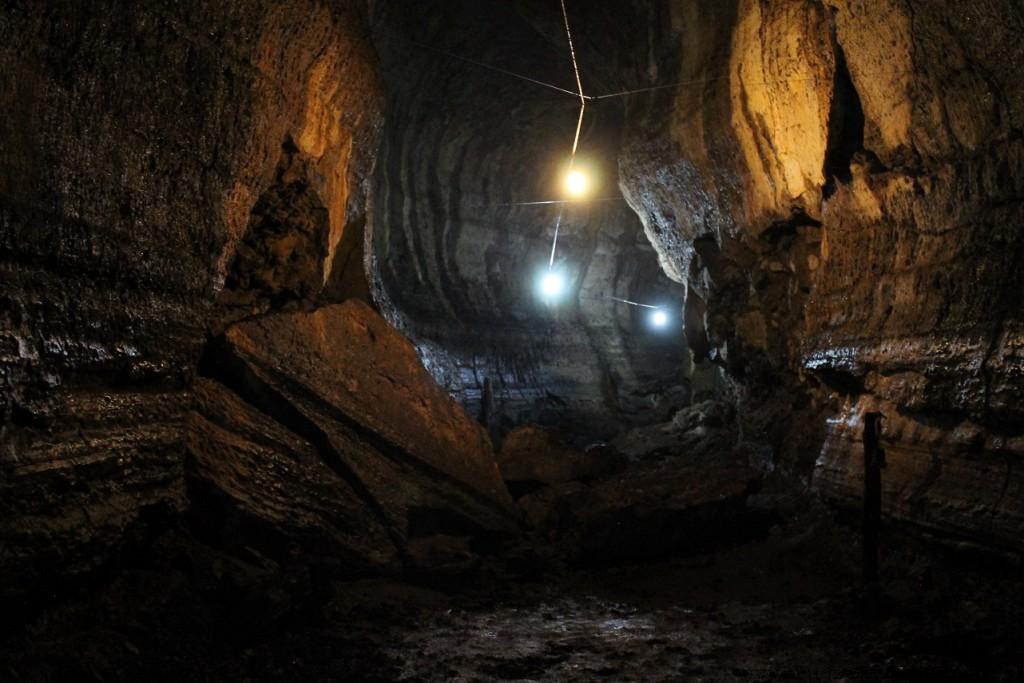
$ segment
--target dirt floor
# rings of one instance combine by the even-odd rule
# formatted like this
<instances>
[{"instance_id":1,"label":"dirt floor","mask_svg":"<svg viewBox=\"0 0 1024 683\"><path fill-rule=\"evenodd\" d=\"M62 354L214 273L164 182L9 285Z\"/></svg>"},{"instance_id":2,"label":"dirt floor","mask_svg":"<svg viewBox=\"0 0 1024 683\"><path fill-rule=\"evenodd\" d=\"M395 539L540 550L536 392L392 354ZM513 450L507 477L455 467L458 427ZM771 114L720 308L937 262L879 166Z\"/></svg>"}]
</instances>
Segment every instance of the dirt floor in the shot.
<instances>
[{"instance_id":1,"label":"dirt floor","mask_svg":"<svg viewBox=\"0 0 1024 683\"><path fill-rule=\"evenodd\" d=\"M180 532L167 533L130 563L8 626L0 653L0 680L23 681L539 681L1022 680L1024 676L1024 597L1015 566L966 551L941 550L889 533L882 594L875 605L858 586L856 535L819 517L776 527L766 539L703 556L638 566L598 569L546 568L527 579L499 561L487 562L476 579L443 589L374 578L321 585L304 570L265 566L219 554Z\"/></svg>"}]
</instances>

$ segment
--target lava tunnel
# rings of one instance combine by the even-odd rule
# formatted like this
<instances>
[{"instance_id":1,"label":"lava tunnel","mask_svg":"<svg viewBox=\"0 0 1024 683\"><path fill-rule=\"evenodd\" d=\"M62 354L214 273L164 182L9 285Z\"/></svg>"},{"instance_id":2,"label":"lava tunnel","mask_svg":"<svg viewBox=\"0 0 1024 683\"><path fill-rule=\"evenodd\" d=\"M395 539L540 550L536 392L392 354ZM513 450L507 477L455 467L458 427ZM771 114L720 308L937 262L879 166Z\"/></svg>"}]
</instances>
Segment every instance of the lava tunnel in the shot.
<instances>
[{"instance_id":1,"label":"lava tunnel","mask_svg":"<svg viewBox=\"0 0 1024 683\"><path fill-rule=\"evenodd\" d=\"M948 3L925 0L265 0L49 3L15 0L0 7L0 595L0 681L337 681L1014 680L1024 679L1024 466L1024 84L1024 8L1018 0Z\"/></svg>"}]
</instances>

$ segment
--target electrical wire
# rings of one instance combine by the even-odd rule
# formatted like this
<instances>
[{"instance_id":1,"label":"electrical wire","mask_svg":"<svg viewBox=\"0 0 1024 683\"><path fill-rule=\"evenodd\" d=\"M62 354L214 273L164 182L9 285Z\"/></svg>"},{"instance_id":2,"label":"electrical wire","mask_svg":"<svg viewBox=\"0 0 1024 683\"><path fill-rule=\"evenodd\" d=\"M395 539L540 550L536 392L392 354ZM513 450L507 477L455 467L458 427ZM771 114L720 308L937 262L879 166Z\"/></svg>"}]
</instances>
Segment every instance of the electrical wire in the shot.
<instances>
[{"instance_id":1,"label":"electrical wire","mask_svg":"<svg viewBox=\"0 0 1024 683\"><path fill-rule=\"evenodd\" d=\"M572 62L580 100L580 109L574 137L568 170L570 174L574 166L586 105L587 97L584 93L573 43L571 30L565 0L560 0L561 7L565 26L568 45ZM560 225L564 211L564 207L560 207L555 226L549 263L549 269L553 268L557 247Z\"/></svg>"},{"instance_id":2,"label":"electrical wire","mask_svg":"<svg viewBox=\"0 0 1024 683\"><path fill-rule=\"evenodd\" d=\"M602 298L637 307L652 309L656 309L661 308L658 306L647 304L640 303L616 297L612 296L606 296Z\"/></svg>"},{"instance_id":3,"label":"electrical wire","mask_svg":"<svg viewBox=\"0 0 1024 683\"><path fill-rule=\"evenodd\" d=\"M574 91L484 62L436 47L415 41L407 41L412 45L501 74L540 86L580 99L581 109L574 146L574 151L577 146L579 133L579 124L582 120L583 110L587 101L596 101L673 88L711 83L731 78L731 74L700 79L691 79L597 95L587 95L583 93L574 51L570 35L569 44L579 91ZM801 82L818 80L817 76L803 78L785 78L757 81L742 81L744 85L765 85L783 82ZM563 12L568 30L567 16L564 11L564 2L562 2Z\"/></svg>"},{"instance_id":4,"label":"electrical wire","mask_svg":"<svg viewBox=\"0 0 1024 683\"><path fill-rule=\"evenodd\" d=\"M472 64L482 68L538 85L575 97L579 97L580 93L576 92L521 74L477 60L467 57L433 46L409 40L411 44L424 49L442 54L450 58Z\"/></svg>"},{"instance_id":5,"label":"electrical wire","mask_svg":"<svg viewBox=\"0 0 1024 683\"><path fill-rule=\"evenodd\" d=\"M585 204L591 202L622 201L626 200L620 196L613 196L609 197L604 197L588 199L545 200L538 201L516 202L498 204L500 206L529 206L546 205L569 204Z\"/></svg>"},{"instance_id":6,"label":"electrical wire","mask_svg":"<svg viewBox=\"0 0 1024 683\"><path fill-rule=\"evenodd\" d=\"M563 216L564 208L560 207L556 221L549 262L549 270L553 268L554 260L556 254L557 242L559 234L560 224Z\"/></svg>"},{"instance_id":7,"label":"electrical wire","mask_svg":"<svg viewBox=\"0 0 1024 683\"><path fill-rule=\"evenodd\" d=\"M699 85L729 79L731 74L708 78L687 80L641 88L621 91L602 95L587 96L588 100L594 101L665 89L673 88L691 85ZM775 83L783 83L813 81L818 80L818 77L806 77L802 78L786 78L757 81L741 81L744 86L755 85L767 85Z\"/></svg>"},{"instance_id":8,"label":"electrical wire","mask_svg":"<svg viewBox=\"0 0 1024 683\"><path fill-rule=\"evenodd\" d=\"M585 103L585 97L583 90L579 71L573 44L570 26L566 9L565 0L560 0L570 53L572 61L577 84L579 97L581 98L581 103Z\"/></svg>"}]
</instances>

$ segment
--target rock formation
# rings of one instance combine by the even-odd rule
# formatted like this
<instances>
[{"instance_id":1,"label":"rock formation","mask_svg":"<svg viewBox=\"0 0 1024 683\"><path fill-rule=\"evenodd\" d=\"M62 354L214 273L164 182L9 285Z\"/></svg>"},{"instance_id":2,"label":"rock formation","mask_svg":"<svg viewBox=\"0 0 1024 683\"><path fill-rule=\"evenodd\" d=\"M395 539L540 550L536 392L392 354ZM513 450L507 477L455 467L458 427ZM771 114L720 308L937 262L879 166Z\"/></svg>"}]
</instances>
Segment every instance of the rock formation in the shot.
<instances>
[{"instance_id":1,"label":"rock formation","mask_svg":"<svg viewBox=\"0 0 1024 683\"><path fill-rule=\"evenodd\" d=\"M198 463L199 482L212 481L242 510L305 531L329 514L374 518L350 552L358 561L384 563L397 552L392 535L407 535L406 519L365 510L343 494L336 472L294 470L288 458L309 459L320 444L307 433L295 434L207 377L195 378L201 355L218 364L218 339L248 339L236 322L282 311L310 310L366 294L362 247L368 186L382 118L382 88L363 18L354 3L254 3L128 7L117 4L6 8L0 21L4 150L0 167L0 241L6 282L0 332L3 348L0 574L8 596L44 589L47 579L97 568L141 520L165 519L187 508L184 442L206 445L217 435L238 448ZM403 342L391 339L372 314L349 305L330 319L339 334L346 315L360 318L359 335L375 329L393 357L391 381L411 383L407 397L389 402L394 411L421 402L435 412L433 426L448 424L463 447L445 454L482 462L443 465L438 476L458 479L456 500L474 499L474 523L507 527L500 484L487 469L488 441L415 372ZM373 438L382 458L413 454L437 469L441 442L414 447L383 430L381 419L368 424L349 406L360 439ZM278 340L304 352L325 341L306 325ZM438 484L402 502L405 507L435 510ZM245 479L247 445L267 456ZM319 497L318 506L295 518L297 501ZM218 417L242 433L216 432L209 420ZM185 420L195 397L206 420ZM319 388L305 375L289 387ZM365 345L366 355L350 362L372 362L375 355ZM297 410L285 401L285 418Z\"/></svg>"},{"instance_id":2,"label":"rock formation","mask_svg":"<svg viewBox=\"0 0 1024 683\"><path fill-rule=\"evenodd\" d=\"M309 561L338 564L343 571L385 571L404 558L410 538L439 534L515 534L519 522L493 456L488 435L432 379L420 363L412 345L365 304L354 300L308 313L279 314L237 324L210 345L199 367L196 413L187 425L188 449L196 469L195 478L216 495L230 499L229 511L261 525L248 544L259 545L268 527L283 538L274 541L315 550ZM223 524L230 536L240 524ZM225 538L229 544L240 543L239 538Z\"/></svg>"},{"instance_id":3,"label":"rock formation","mask_svg":"<svg viewBox=\"0 0 1024 683\"><path fill-rule=\"evenodd\" d=\"M667 27L658 45L676 67L662 79L690 82L666 93L653 93L628 100L620 170L624 192L638 213L668 275L687 284L687 334L692 349L725 367L741 388L741 411L750 435L774 444L778 463L804 477L813 472L814 488L830 499L857 504L860 486L860 428L864 411L883 412L890 466L884 477L886 513L936 532L1020 546L1020 481L1013 463L1021 454L1021 259L1023 91L1011 65L1020 58L1021 7L1011 2L984 2L965 7L930 2L742 2L680 4L664 11Z\"/></svg>"}]
</instances>

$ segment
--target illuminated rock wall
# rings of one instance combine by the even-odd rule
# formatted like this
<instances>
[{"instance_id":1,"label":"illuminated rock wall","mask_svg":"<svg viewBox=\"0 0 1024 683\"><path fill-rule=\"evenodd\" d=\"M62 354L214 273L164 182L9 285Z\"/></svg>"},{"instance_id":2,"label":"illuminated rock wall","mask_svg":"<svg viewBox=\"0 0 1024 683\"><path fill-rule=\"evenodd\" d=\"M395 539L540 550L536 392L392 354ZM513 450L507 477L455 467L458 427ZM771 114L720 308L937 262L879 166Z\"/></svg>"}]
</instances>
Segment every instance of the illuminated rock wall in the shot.
<instances>
[{"instance_id":1,"label":"illuminated rock wall","mask_svg":"<svg viewBox=\"0 0 1024 683\"><path fill-rule=\"evenodd\" d=\"M890 466L884 475L886 510L894 516L940 533L1019 547L1024 493L1017 463L1024 452L1024 329L1021 304L1024 203L1024 90L1014 72L1024 50L1018 34L1024 22L1019 4L995 0L965 5L911 2L672 3L662 8L660 49L679 65L672 79L688 82L674 90L635 96L626 104L627 130L620 166L624 192L640 216L668 274L686 284L690 346L728 369L738 384L749 436L774 442L779 465L809 479L826 499L859 503L862 413L871 409L885 413Z\"/></svg>"},{"instance_id":2,"label":"illuminated rock wall","mask_svg":"<svg viewBox=\"0 0 1024 683\"><path fill-rule=\"evenodd\" d=\"M359 17L346 3L291 3L25 3L4 7L0 18L0 252L4 282L0 312L0 431L0 573L6 593L33 590L43 575L94 568L140 518L158 518L185 505L183 420L191 401L189 382L208 332L230 307L234 316L260 312L263 303L233 300L225 308L214 308L243 233L267 211L253 209L280 178L282 146L290 147L308 197L320 208L316 249L302 251L304 264L320 283L304 292L307 302L343 286L353 253L347 225L361 235L365 182L372 164L382 102L374 58ZM288 262L292 244L258 242Z\"/></svg>"}]
</instances>

